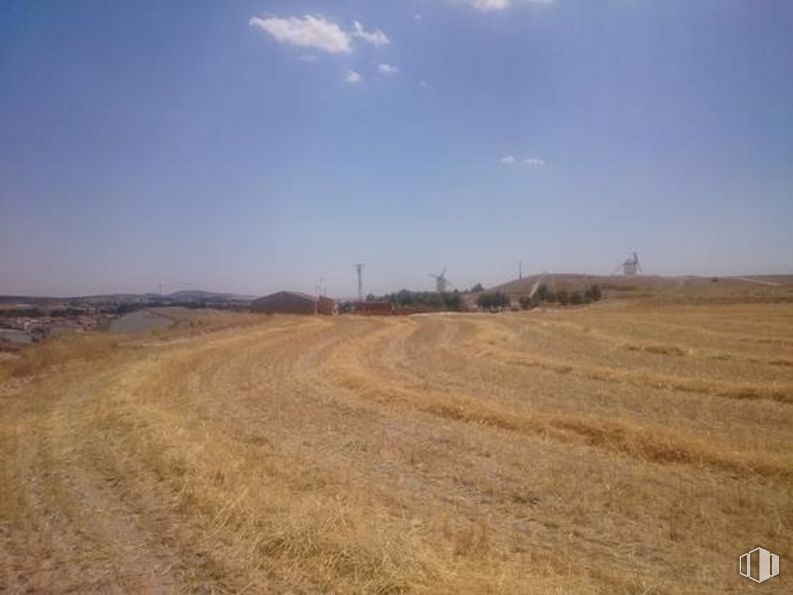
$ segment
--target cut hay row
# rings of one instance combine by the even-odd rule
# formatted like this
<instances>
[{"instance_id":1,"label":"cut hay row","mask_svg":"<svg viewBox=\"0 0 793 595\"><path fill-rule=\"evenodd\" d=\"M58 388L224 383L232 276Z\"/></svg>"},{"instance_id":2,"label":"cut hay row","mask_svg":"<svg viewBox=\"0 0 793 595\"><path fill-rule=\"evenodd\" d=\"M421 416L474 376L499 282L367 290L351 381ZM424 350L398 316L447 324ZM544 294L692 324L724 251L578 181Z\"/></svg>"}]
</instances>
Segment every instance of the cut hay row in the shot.
<instances>
[{"instance_id":1,"label":"cut hay row","mask_svg":"<svg viewBox=\"0 0 793 595\"><path fill-rule=\"evenodd\" d=\"M587 365L576 362L538 355L530 355L521 350L507 347L514 336L504 331L490 328L481 331L478 336L465 342L462 346L475 356L495 363L541 369L564 375L569 374L593 380L618 384L629 384L637 387L670 390L735 399L766 399L782 403L793 403L793 383L768 385L754 384L746 384L682 377L650 372L635 372L623 367L608 367L596 365ZM640 349L627 349L634 352Z\"/></svg>"},{"instance_id":2,"label":"cut hay row","mask_svg":"<svg viewBox=\"0 0 793 595\"><path fill-rule=\"evenodd\" d=\"M394 332L412 332L405 326L397 323L380 330L353 345L342 346L326 360L325 377L359 397L364 397L389 406L410 406L424 412L446 418L487 425L506 430L542 435L569 441L572 434L587 444L654 462L665 463L672 462L711 466L731 472L786 480L793 477L793 458L780 456L763 456L756 458L758 453L744 453L711 447L704 441L660 428L637 427L623 420L587 418L583 416L531 414L510 409L502 404L495 404L476 396L440 391L424 385L418 386L386 380L378 376L376 372L362 365L365 352L375 349L378 342L394 341ZM557 372L562 368L550 368ZM565 365L564 370L573 370Z\"/></svg>"}]
</instances>

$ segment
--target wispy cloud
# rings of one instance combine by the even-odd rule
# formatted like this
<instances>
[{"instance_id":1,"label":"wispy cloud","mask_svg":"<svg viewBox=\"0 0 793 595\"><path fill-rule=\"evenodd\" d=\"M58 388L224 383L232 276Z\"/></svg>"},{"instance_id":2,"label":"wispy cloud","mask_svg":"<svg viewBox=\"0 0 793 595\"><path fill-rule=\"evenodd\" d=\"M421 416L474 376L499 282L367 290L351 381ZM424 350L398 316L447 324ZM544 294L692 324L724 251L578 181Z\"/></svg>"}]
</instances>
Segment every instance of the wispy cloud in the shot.
<instances>
[{"instance_id":1,"label":"wispy cloud","mask_svg":"<svg viewBox=\"0 0 793 595\"><path fill-rule=\"evenodd\" d=\"M390 40L381 29L366 30L359 21L354 21L354 28L350 31L346 31L336 23L327 19L321 15L306 15L302 17L250 17L249 25L263 30L279 42L334 54L349 53L353 51L352 42L353 38L359 38L377 47L389 44Z\"/></svg>"},{"instance_id":2,"label":"wispy cloud","mask_svg":"<svg viewBox=\"0 0 793 595\"><path fill-rule=\"evenodd\" d=\"M351 34L355 37L360 38L368 42L377 47L391 43L389 39L381 30L377 29L370 31L366 31L361 23L357 19L354 23L354 29Z\"/></svg>"},{"instance_id":3,"label":"wispy cloud","mask_svg":"<svg viewBox=\"0 0 793 595\"><path fill-rule=\"evenodd\" d=\"M280 42L301 47L306 47L330 53L348 53L352 51L350 40L350 35L335 23L327 20L322 15L306 15L302 17L289 17L285 18L273 17L264 18L258 17L252 17L249 21L250 26L256 27L266 32Z\"/></svg>"},{"instance_id":4,"label":"wispy cloud","mask_svg":"<svg viewBox=\"0 0 793 595\"><path fill-rule=\"evenodd\" d=\"M349 69L346 73L344 79L346 83L353 84L357 84L362 80L362 76L357 71Z\"/></svg>"},{"instance_id":5,"label":"wispy cloud","mask_svg":"<svg viewBox=\"0 0 793 595\"><path fill-rule=\"evenodd\" d=\"M544 159L536 157L528 157L520 159L520 160L510 153L500 159L501 163L508 166L517 165L524 165L532 167L540 167L546 165L546 161Z\"/></svg>"},{"instance_id":6,"label":"wispy cloud","mask_svg":"<svg viewBox=\"0 0 793 595\"><path fill-rule=\"evenodd\" d=\"M498 11L503 10L509 7L511 3L511 0L468 0L468 4L477 10L484 12Z\"/></svg>"},{"instance_id":7,"label":"wispy cloud","mask_svg":"<svg viewBox=\"0 0 793 595\"><path fill-rule=\"evenodd\" d=\"M378 64L378 72L385 75L394 75L400 70L396 66L385 63Z\"/></svg>"},{"instance_id":8,"label":"wispy cloud","mask_svg":"<svg viewBox=\"0 0 793 595\"><path fill-rule=\"evenodd\" d=\"M462 0L467 4L478 11L487 12L501 11L506 9L516 3L522 2L532 4L551 4L556 0Z\"/></svg>"}]
</instances>

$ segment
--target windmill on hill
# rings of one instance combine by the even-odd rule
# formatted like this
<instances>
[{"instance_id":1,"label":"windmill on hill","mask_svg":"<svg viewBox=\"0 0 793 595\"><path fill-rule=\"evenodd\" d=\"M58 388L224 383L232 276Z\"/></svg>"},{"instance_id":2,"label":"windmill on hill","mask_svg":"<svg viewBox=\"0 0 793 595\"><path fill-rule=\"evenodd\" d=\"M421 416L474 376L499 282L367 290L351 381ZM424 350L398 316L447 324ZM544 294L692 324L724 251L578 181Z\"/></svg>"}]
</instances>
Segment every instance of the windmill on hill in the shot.
<instances>
[{"instance_id":1,"label":"windmill on hill","mask_svg":"<svg viewBox=\"0 0 793 595\"><path fill-rule=\"evenodd\" d=\"M449 284L450 284L446 276L447 269L444 265L443 271L439 274L430 274L430 276L436 280L436 289L437 293L445 293Z\"/></svg>"},{"instance_id":2,"label":"windmill on hill","mask_svg":"<svg viewBox=\"0 0 793 595\"><path fill-rule=\"evenodd\" d=\"M634 251L630 257L629 257L614 270L613 275L617 273L621 268L623 276L634 276L638 274L641 270L638 258L637 252Z\"/></svg>"}]
</instances>

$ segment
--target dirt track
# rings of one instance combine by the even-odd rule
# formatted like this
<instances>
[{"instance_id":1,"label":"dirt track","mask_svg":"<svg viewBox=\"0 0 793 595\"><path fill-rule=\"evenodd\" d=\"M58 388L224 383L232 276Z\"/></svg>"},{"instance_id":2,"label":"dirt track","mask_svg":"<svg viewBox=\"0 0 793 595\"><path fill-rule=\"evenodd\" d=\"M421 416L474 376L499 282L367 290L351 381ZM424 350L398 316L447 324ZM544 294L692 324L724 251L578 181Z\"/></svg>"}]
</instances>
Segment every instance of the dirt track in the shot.
<instances>
[{"instance_id":1,"label":"dirt track","mask_svg":"<svg viewBox=\"0 0 793 595\"><path fill-rule=\"evenodd\" d=\"M251 326L124 341L93 361L78 358L48 366L41 374L12 376L0 385L0 455L0 591L89 592L323 592L330 591L694 593L742 592L747 588L736 572L737 555L760 544L791 560L793 515L793 311L789 305L636 307L607 305L575 311L495 315L435 315L404 318L270 318ZM793 574L774 578L777 593L793 589Z\"/></svg>"}]
</instances>

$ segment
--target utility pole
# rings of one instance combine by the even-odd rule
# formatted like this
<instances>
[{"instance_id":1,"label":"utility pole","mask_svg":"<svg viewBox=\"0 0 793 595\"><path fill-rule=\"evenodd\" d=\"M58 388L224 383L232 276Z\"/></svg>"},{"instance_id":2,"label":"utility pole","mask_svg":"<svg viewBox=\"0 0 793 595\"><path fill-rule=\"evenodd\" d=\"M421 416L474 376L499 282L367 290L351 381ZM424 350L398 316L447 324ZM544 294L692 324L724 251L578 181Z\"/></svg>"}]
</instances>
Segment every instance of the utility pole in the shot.
<instances>
[{"instance_id":1,"label":"utility pole","mask_svg":"<svg viewBox=\"0 0 793 595\"><path fill-rule=\"evenodd\" d=\"M522 261L519 261L519 279L522 279L523 275L522 268Z\"/></svg>"},{"instance_id":2,"label":"utility pole","mask_svg":"<svg viewBox=\"0 0 793 595\"><path fill-rule=\"evenodd\" d=\"M362 301L363 299L362 270L365 264L361 263L356 263L354 266L356 270L357 274L358 288L358 301Z\"/></svg>"}]
</instances>

